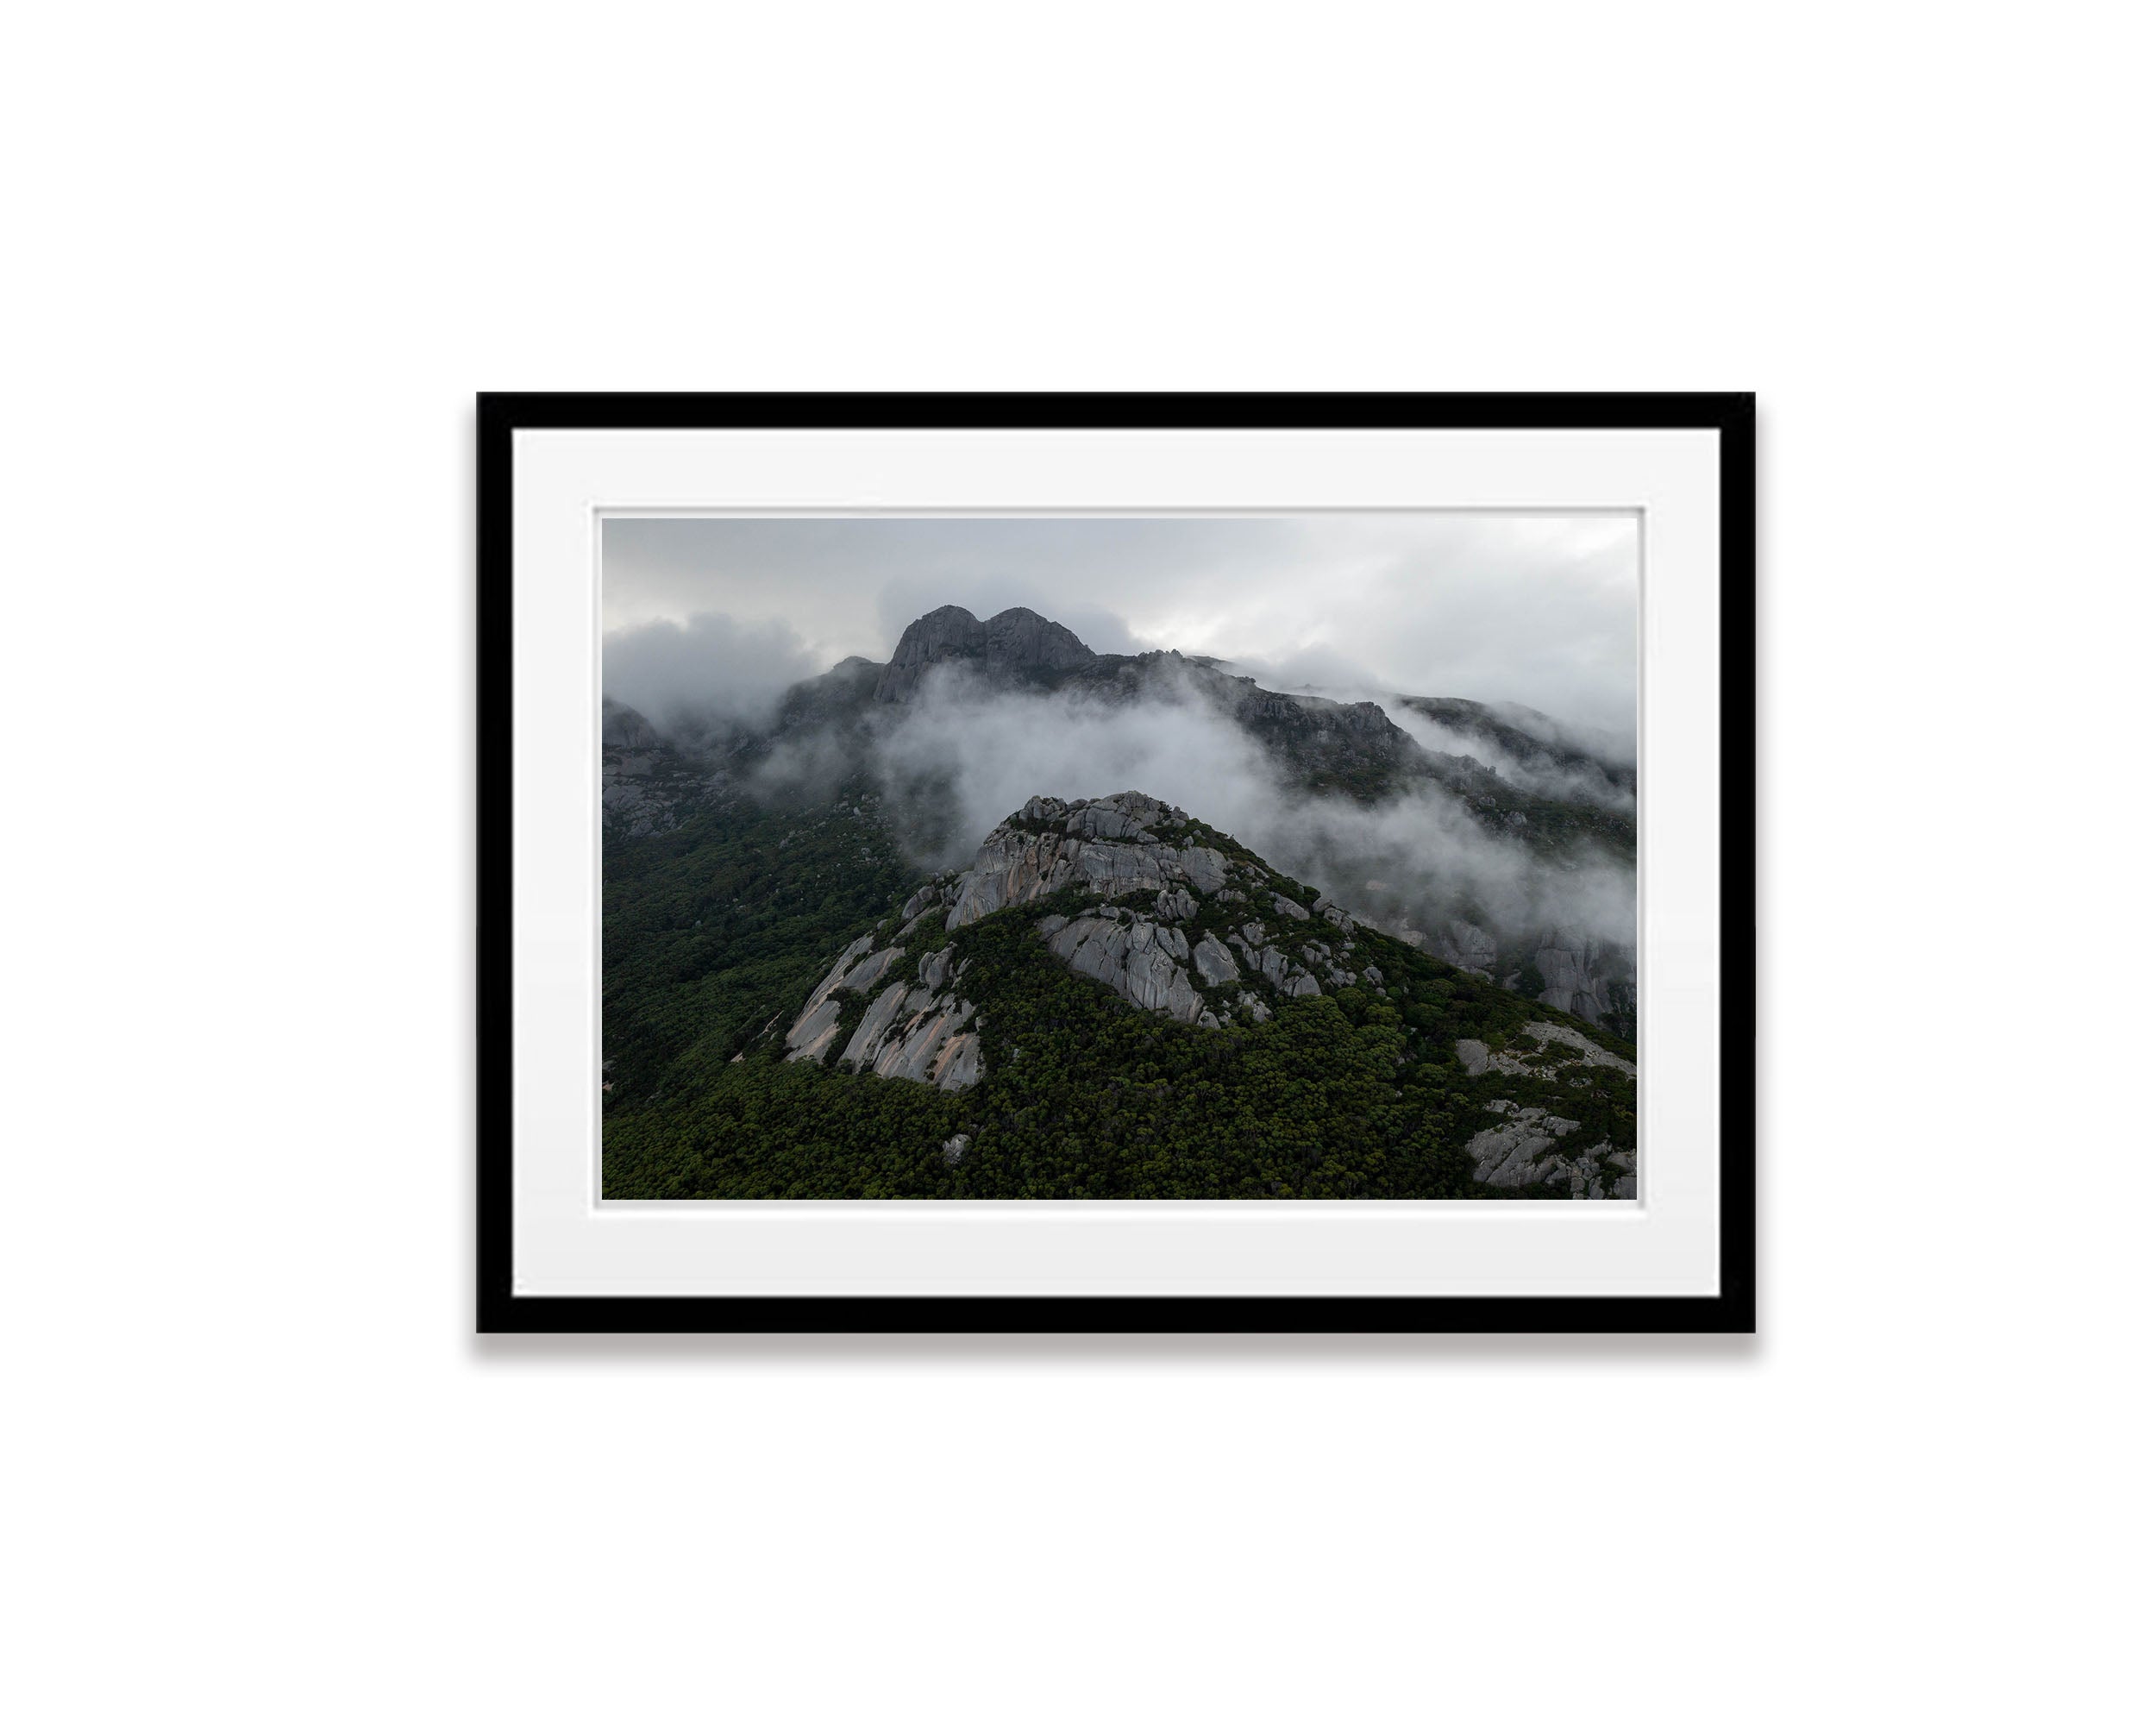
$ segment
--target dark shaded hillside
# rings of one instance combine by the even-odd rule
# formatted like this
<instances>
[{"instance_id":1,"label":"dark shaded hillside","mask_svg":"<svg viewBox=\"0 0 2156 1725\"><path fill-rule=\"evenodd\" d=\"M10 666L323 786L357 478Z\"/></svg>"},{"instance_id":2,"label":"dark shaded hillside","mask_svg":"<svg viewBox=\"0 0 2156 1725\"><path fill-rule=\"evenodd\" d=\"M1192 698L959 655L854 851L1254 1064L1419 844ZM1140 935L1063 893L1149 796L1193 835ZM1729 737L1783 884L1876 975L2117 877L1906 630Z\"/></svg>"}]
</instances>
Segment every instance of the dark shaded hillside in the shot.
<instances>
[{"instance_id":1,"label":"dark shaded hillside","mask_svg":"<svg viewBox=\"0 0 2156 1725\"><path fill-rule=\"evenodd\" d=\"M831 948L916 878L887 836L876 793L863 781L842 785L831 801L811 806L767 804L737 793L697 804L674 829L646 836L609 837L603 854L602 1044L611 1088L604 1094L608 1116L711 1080L748 1038L776 1015L790 1012L815 980Z\"/></svg>"}]
</instances>

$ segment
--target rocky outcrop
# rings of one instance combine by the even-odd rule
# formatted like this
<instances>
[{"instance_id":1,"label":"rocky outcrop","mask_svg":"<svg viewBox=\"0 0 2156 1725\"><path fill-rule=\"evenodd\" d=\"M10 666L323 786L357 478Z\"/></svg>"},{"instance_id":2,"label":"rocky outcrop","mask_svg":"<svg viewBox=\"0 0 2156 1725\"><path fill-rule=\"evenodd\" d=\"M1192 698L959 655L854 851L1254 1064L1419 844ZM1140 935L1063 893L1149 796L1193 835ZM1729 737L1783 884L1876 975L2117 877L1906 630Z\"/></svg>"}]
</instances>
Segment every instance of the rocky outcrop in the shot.
<instances>
[{"instance_id":1,"label":"rocky outcrop","mask_svg":"<svg viewBox=\"0 0 2156 1725\"><path fill-rule=\"evenodd\" d=\"M1288 1000L1365 984L1384 993L1382 971L1354 958L1357 920L1324 897L1313 906L1276 890L1266 869L1195 841L1183 812L1133 792L1077 805L1037 797L989 837L971 870L956 882L951 927L1075 883L1111 900L1162 879L1149 914L1117 904L1076 918L1044 917L1037 925L1055 954L1079 974L1100 982L1136 1006L1209 1028L1237 1014L1259 1024L1274 1015L1259 994L1238 986L1232 1000L1225 991L1249 980ZM1197 920L1206 905L1237 906L1225 931L1216 912L1210 926L1187 931L1175 925Z\"/></svg>"},{"instance_id":2,"label":"rocky outcrop","mask_svg":"<svg viewBox=\"0 0 2156 1725\"><path fill-rule=\"evenodd\" d=\"M957 981L947 950L926 955L915 982L894 982L881 988L837 1057L841 1066L956 1090L978 1082L981 1070L978 1032L967 1029L975 1009L946 986ZM836 1043L848 994L861 995L874 990L905 953L897 945L873 950L874 936L862 936L845 949L785 1035L786 1060L826 1062Z\"/></svg>"},{"instance_id":3,"label":"rocky outcrop","mask_svg":"<svg viewBox=\"0 0 2156 1725\"><path fill-rule=\"evenodd\" d=\"M952 660L978 660L987 656L987 627L964 608L950 605L928 612L908 625L901 636L889 663L880 672L873 698L882 704L900 700L912 691L932 666Z\"/></svg>"},{"instance_id":4,"label":"rocky outcrop","mask_svg":"<svg viewBox=\"0 0 2156 1725\"><path fill-rule=\"evenodd\" d=\"M1306 999L1337 988L1367 986L1385 994L1382 971L1355 957L1357 920L1324 898L1313 908L1275 890L1275 876L1250 857L1232 858L1181 810L1136 792L1074 802L1037 796L987 835L968 869L920 886L899 906L898 934L887 946L863 935L842 951L786 1035L786 1057L956 1088L975 1082L982 1071L979 1021L956 989L966 964L948 944L920 953L907 980L907 944L938 921L950 932L1075 886L1103 903L1078 915L1041 914L1033 925L1057 960L1138 1008L1205 1029L1219 1029L1229 1018L1261 1025L1275 1015L1265 997ZM848 1003L870 996L851 1021ZM1150 903L1115 902L1148 893Z\"/></svg>"},{"instance_id":5,"label":"rocky outcrop","mask_svg":"<svg viewBox=\"0 0 2156 1725\"><path fill-rule=\"evenodd\" d=\"M647 755L661 747L663 740L658 731L639 711L611 699L603 699L601 738L602 749L622 750L631 755Z\"/></svg>"},{"instance_id":6,"label":"rocky outcrop","mask_svg":"<svg viewBox=\"0 0 2156 1725\"><path fill-rule=\"evenodd\" d=\"M992 666L1006 666L1025 671L1061 671L1089 663L1096 656L1070 630L1025 607L1012 607L991 618L986 624L986 658Z\"/></svg>"},{"instance_id":7,"label":"rocky outcrop","mask_svg":"<svg viewBox=\"0 0 2156 1725\"><path fill-rule=\"evenodd\" d=\"M610 699L602 701L600 766L600 805L602 830L611 837L637 837L673 831L679 825L685 808L700 802L724 781L705 767L700 768L682 754L639 711Z\"/></svg>"},{"instance_id":8,"label":"rocky outcrop","mask_svg":"<svg viewBox=\"0 0 2156 1725\"><path fill-rule=\"evenodd\" d=\"M877 676L873 699L886 704L906 700L933 666L951 662L962 662L992 679L1008 681L1036 680L1088 664L1096 656L1069 629L1023 607L1008 609L983 623L960 606L943 606L917 619L903 632L892 659Z\"/></svg>"},{"instance_id":9,"label":"rocky outcrop","mask_svg":"<svg viewBox=\"0 0 2156 1725\"><path fill-rule=\"evenodd\" d=\"M1195 914L1196 898L1219 892L1230 877L1226 857L1187 837L1178 844L1173 836L1189 822L1183 812L1134 791L1075 804L1042 796L1030 800L1018 816L990 831L969 868L958 877L945 926L955 930L1004 908L1044 898L1074 882L1094 895L1108 900L1141 890L1163 894L1163 915Z\"/></svg>"},{"instance_id":10,"label":"rocky outcrop","mask_svg":"<svg viewBox=\"0 0 2156 1725\"><path fill-rule=\"evenodd\" d=\"M1637 1194L1632 1153L1615 1151L1607 1140L1569 1156L1559 1148L1561 1140L1578 1129L1580 1122L1555 1116L1544 1108L1500 1100L1487 1104L1489 1111L1504 1117L1501 1124L1476 1133L1465 1148L1476 1163L1475 1179L1493 1187L1515 1189L1537 1184L1567 1182L1575 1199L1631 1198ZM1604 1181L1605 1162L1610 1166L1609 1180Z\"/></svg>"},{"instance_id":11,"label":"rocky outcrop","mask_svg":"<svg viewBox=\"0 0 2156 1725\"><path fill-rule=\"evenodd\" d=\"M1054 930L1048 937L1050 948L1075 973L1102 982L1134 1005L1183 1022L1218 1028L1220 1019L1205 1007L1186 967L1191 957L1190 944L1181 931L1112 910L1098 916L1080 917Z\"/></svg>"},{"instance_id":12,"label":"rocky outcrop","mask_svg":"<svg viewBox=\"0 0 2156 1725\"><path fill-rule=\"evenodd\" d=\"M1429 947L1434 956L1454 966L1486 980L1494 979L1498 962L1498 944L1493 934L1471 921L1455 919L1444 923Z\"/></svg>"},{"instance_id":13,"label":"rocky outcrop","mask_svg":"<svg viewBox=\"0 0 2156 1725\"><path fill-rule=\"evenodd\" d=\"M1527 1023L1507 1048L1496 1051L1478 1039L1459 1039L1454 1051L1470 1077L1491 1071L1509 1076L1542 1077L1562 1082L1569 1072L1599 1067L1616 1070L1628 1077L1637 1077L1634 1063L1604 1049L1576 1029L1545 1021Z\"/></svg>"},{"instance_id":14,"label":"rocky outcrop","mask_svg":"<svg viewBox=\"0 0 2156 1725\"><path fill-rule=\"evenodd\" d=\"M930 1083L948 1090L967 1088L980 1077L979 1037L964 1030L975 1011L970 1003L900 982L888 986L870 1007L839 1060L842 1065L883 1077Z\"/></svg>"},{"instance_id":15,"label":"rocky outcrop","mask_svg":"<svg viewBox=\"0 0 2156 1725\"><path fill-rule=\"evenodd\" d=\"M1576 928L1561 928L1545 934L1533 958L1545 986L1537 997L1542 1003L1596 1024L1610 1023L1627 1031L1635 1008L1633 950L1600 940Z\"/></svg>"},{"instance_id":16,"label":"rocky outcrop","mask_svg":"<svg viewBox=\"0 0 2156 1725\"><path fill-rule=\"evenodd\" d=\"M1615 1150L1608 1140L1567 1152L1559 1142L1578 1129L1579 1121L1557 1115L1548 1107L1499 1098L1486 1104L1503 1122L1476 1132L1465 1146L1476 1162L1475 1179L1493 1186L1508 1188L1569 1182L1574 1198L1633 1198L1637 1191L1634 1152ZM1470 1078L1492 1074L1542 1081L1571 1093L1595 1085L1597 1068L1617 1072L1628 1081L1637 1076L1634 1063L1606 1050L1573 1027L1537 1020L1526 1026L1500 1050L1477 1039L1459 1039L1454 1050Z\"/></svg>"},{"instance_id":17,"label":"rocky outcrop","mask_svg":"<svg viewBox=\"0 0 2156 1725\"><path fill-rule=\"evenodd\" d=\"M1212 935L1206 933L1192 948L1192 959L1202 983L1206 986L1217 986L1237 980L1241 972L1232 950Z\"/></svg>"},{"instance_id":18,"label":"rocky outcrop","mask_svg":"<svg viewBox=\"0 0 2156 1725\"><path fill-rule=\"evenodd\" d=\"M1421 748L1373 701L1341 704L1321 697L1272 692L1238 678L1231 710L1238 724L1276 747L1286 747L1304 758L1339 762L1390 762L1422 755Z\"/></svg>"},{"instance_id":19,"label":"rocky outcrop","mask_svg":"<svg viewBox=\"0 0 2156 1725\"><path fill-rule=\"evenodd\" d=\"M834 1040L843 1003L837 996L849 987L849 977L859 968L871 980L880 976L896 952L878 953L874 960L863 958L873 944L873 935L863 935L843 950L787 1032L785 1039L787 1060L823 1060Z\"/></svg>"}]
</instances>

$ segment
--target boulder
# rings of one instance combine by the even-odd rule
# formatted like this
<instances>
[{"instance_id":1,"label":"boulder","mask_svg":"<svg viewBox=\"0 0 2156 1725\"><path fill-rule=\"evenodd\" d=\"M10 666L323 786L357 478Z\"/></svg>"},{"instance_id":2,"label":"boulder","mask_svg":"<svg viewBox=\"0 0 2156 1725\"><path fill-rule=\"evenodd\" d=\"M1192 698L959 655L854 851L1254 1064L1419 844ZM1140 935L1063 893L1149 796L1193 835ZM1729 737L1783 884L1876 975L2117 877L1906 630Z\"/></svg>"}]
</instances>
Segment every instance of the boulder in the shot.
<instances>
[{"instance_id":1,"label":"boulder","mask_svg":"<svg viewBox=\"0 0 2156 1725\"><path fill-rule=\"evenodd\" d=\"M1232 951L1209 933L1202 938L1192 950L1193 963L1205 986L1217 986L1235 980L1241 973Z\"/></svg>"},{"instance_id":2,"label":"boulder","mask_svg":"<svg viewBox=\"0 0 2156 1725\"><path fill-rule=\"evenodd\" d=\"M1196 901L1187 888L1176 887L1165 889L1156 897L1156 908L1163 919L1173 920L1188 919L1196 915L1198 908Z\"/></svg>"},{"instance_id":3,"label":"boulder","mask_svg":"<svg viewBox=\"0 0 2156 1725\"><path fill-rule=\"evenodd\" d=\"M1193 846L1178 853L1178 858L1184 873L1200 894L1211 895L1220 892L1225 886L1228 877L1228 864L1221 853L1208 847Z\"/></svg>"},{"instance_id":4,"label":"boulder","mask_svg":"<svg viewBox=\"0 0 2156 1725\"><path fill-rule=\"evenodd\" d=\"M1577 1030L1547 1021L1532 1021L1523 1027L1512 1047L1495 1052L1480 1040L1463 1038L1455 1043L1455 1052L1471 1077L1492 1070L1508 1076L1553 1077L1570 1067L1612 1068L1632 1078L1637 1076L1634 1063L1604 1049ZM1554 1062L1528 1064L1530 1057L1553 1052L1559 1056ZM1521 1038L1533 1045L1524 1051L1516 1044Z\"/></svg>"},{"instance_id":5,"label":"boulder","mask_svg":"<svg viewBox=\"0 0 2156 1725\"><path fill-rule=\"evenodd\" d=\"M1049 936L1050 947L1075 973L1102 982L1135 1005L1190 1024L1197 1021L1204 1007L1182 966L1190 957L1190 946L1181 931L1143 920L1128 922L1101 917L1081 917Z\"/></svg>"}]
</instances>

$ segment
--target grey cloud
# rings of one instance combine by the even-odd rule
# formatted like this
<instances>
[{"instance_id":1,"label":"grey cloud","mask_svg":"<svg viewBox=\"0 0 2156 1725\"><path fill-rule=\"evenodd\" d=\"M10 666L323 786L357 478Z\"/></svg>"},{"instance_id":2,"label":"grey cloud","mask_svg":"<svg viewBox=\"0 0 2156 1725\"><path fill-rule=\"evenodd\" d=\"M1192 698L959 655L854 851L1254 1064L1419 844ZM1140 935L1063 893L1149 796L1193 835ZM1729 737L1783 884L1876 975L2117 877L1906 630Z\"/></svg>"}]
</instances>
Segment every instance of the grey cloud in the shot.
<instances>
[{"instance_id":1,"label":"grey cloud","mask_svg":"<svg viewBox=\"0 0 2156 1725\"><path fill-rule=\"evenodd\" d=\"M1374 512L1275 517L747 518L610 519L605 525L605 614L611 630L720 607L746 624L780 623L798 635L821 667L850 653L885 659L906 621L942 604L958 604L982 616L1019 604L1066 624L1098 652L1168 647L1260 665L1286 680L1526 704L1575 724L1633 733L1639 546L1636 521L1622 514L1544 516Z\"/></svg>"},{"instance_id":2,"label":"grey cloud","mask_svg":"<svg viewBox=\"0 0 2156 1725\"><path fill-rule=\"evenodd\" d=\"M1374 807L1306 795L1283 785L1263 752L1228 719L1199 702L1164 699L1113 707L1073 698L985 691L953 667L935 673L877 744L875 763L887 789L904 799L935 785L953 799L953 820L915 858L926 869L965 863L983 834L1037 794L1077 800L1134 788L1178 804L1246 844L1272 863L1361 911L1424 927L1470 906L1500 938L1513 939L1564 925L1627 949L1634 943L1634 876L1627 867L1582 860L1554 866L1489 835L1450 794L1423 788Z\"/></svg>"},{"instance_id":3,"label":"grey cloud","mask_svg":"<svg viewBox=\"0 0 2156 1725\"><path fill-rule=\"evenodd\" d=\"M780 623L743 624L719 612L699 612L680 624L662 618L606 634L603 645L603 679L605 695L636 708L663 729L676 731L702 730L715 722L762 722L770 717L787 687L823 670L799 635Z\"/></svg>"}]
</instances>

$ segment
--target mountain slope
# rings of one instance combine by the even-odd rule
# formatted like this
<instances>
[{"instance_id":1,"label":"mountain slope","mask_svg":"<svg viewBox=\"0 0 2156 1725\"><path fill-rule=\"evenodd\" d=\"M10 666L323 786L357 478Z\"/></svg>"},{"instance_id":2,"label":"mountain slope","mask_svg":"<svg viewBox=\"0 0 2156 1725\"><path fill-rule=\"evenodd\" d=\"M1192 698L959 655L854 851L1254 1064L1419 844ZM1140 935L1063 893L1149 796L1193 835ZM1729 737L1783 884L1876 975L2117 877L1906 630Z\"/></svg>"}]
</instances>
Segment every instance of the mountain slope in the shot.
<instances>
[{"instance_id":1,"label":"mountain slope","mask_svg":"<svg viewBox=\"0 0 2156 1725\"><path fill-rule=\"evenodd\" d=\"M678 831L693 831L724 853L713 860L731 871L743 844L779 809L788 825L843 818L876 839L879 868L906 856L948 861L976 837L987 809L966 818L952 763L919 747L922 733L1005 726L1023 708L1018 730L1052 734L1076 722L1210 728L1256 747L1282 806L1305 816L1295 836L1271 828L1269 849L1358 914L1456 965L1627 1037L1635 1020L1629 906L1633 835L1630 771L1565 742L1554 724L1526 710L1417 697L1387 699L1413 735L1378 705L1269 690L1211 662L1172 652L1094 654L1071 630L1020 607L986 619L947 605L910 624L887 665L856 658L788 689L767 724L723 722L663 737L637 713L610 702L602 738L602 805L611 906L617 873L649 884L650 867L633 850ZM1438 862L1458 835L1420 833L1432 821L1465 831L1482 849L1478 869L1448 869ZM1026 776L1044 789L1089 793L1099 781L1051 782L1046 772ZM609 1032L609 1057L649 1058L619 1047Z\"/></svg>"},{"instance_id":2,"label":"mountain slope","mask_svg":"<svg viewBox=\"0 0 2156 1725\"><path fill-rule=\"evenodd\" d=\"M1587 839L1628 856L1634 839L1629 815L1608 803L1543 795L1534 787L1514 783L1472 755L1426 748L1373 701L1342 702L1312 694L1271 691L1206 659L1167 650L1137 655L1095 654L1069 630L1025 608L1011 608L983 622L959 606L944 606L918 618L904 630L888 665L853 658L787 691L768 733L728 735L729 752L753 761L785 743L819 731L849 764L862 764L876 737L909 705L944 691L1056 693L1115 706L1148 699L1200 702L1260 744L1301 789L1369 801L1420 781L1445 787L1483 825L1530 844L1554 850ZM1576 752L1545 744L1476 703L1401 697L1400 703L1527 760L1572 760Z\"/></svg>"},{"instance_id":3,"label":"mountain slope","mask_svg":"<svg viewBox=\"0 0 2156 1725\"><path fill-rule=\"evenodd\" d=\"M1463 973L1364 925L1202 822L1137 793L1073 804L1037 797L987 836L970 867L891 896L885 913L819 966L823 980L743 1042L740 1054L699 1084L641 1101L617 1096L605 1116L605 1187L608 1197L1482 1197L1632 1195L1633 1101L1630 1050L1612 1038Z\"/></svg>"}]
</instances>

